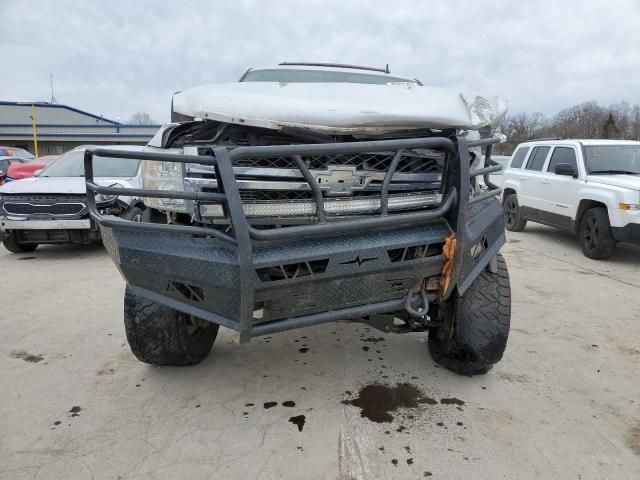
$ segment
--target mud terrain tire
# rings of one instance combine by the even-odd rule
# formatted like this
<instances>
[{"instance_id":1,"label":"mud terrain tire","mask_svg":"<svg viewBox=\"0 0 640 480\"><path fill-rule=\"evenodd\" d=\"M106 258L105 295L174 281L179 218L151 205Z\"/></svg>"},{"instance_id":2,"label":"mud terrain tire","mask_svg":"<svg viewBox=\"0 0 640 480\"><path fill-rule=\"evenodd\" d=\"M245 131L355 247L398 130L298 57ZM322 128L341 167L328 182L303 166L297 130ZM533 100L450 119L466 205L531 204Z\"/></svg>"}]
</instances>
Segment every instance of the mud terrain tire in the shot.
<instances>
[{"instance_id":1,"label":"mud terrain tire","mask_svg":"<svg viewBox=\"0 0 640 480\"><path fill-rule=\"evenodd\" d=\"M198 364L209 354L218 332L219 326L184 313L156 303L134 294L128 285L125 290L124 303L124 320L127 339L133 353L140 361L154 365L175 366L181 366Z\"/></svg>"},{"instance_id":2,"label":"mud terrain tire","mask_svg":"<svg viewBox=\"0 0 640 480\"><path fill-rule=\"evenodd\" d=\"M474 375L486 373L500 360L506 347L510 326L511 302L510 282L507 267L502 255L497 254L497 273L487 270L483 271L461 297L454 298L448 308L441 309L445 326L429 331L429 350L432 357L438 364L461 375Z\"/></svg>"}]
</instances>

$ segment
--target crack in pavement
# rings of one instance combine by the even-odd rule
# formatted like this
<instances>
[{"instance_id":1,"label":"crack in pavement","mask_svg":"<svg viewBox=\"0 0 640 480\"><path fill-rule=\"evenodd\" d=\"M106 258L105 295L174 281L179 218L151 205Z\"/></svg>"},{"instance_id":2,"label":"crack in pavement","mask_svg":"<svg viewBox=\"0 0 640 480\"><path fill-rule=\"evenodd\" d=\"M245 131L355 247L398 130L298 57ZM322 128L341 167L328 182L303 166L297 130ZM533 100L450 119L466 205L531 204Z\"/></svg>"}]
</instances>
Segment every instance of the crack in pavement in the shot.
<instances>
[{"instance_id":1,"label":"crack in pavement","mask_svg":"<svg viewBox=\"0 0 640 480\"><path fill-rule=\"evenodd\" d=\"M605 277L626 285L635 287L640 289L640 285L617 278L598 271L587 268L569 261L557 258L543 253L538 251L518 246L514 246L511 248L523 251L534 253L553 260L573 266L581 270L590 272L597 275Z\"/></svg>"}]
</instances>

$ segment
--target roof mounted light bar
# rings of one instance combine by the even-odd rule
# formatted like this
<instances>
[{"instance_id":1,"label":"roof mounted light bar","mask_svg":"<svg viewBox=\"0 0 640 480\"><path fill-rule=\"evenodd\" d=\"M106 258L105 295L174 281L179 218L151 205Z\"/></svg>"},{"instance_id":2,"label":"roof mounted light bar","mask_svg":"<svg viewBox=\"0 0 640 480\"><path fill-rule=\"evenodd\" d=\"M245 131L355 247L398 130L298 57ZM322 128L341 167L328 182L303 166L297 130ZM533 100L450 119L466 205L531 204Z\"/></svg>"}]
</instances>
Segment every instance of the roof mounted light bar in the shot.
<instances>
[{"instance_id":1,"label":"roof mounted light bar","mask_svg":"<svg viewBox=\"0 0 640 480\"><path fill-rule=\"evenodd\" d=\"M346 68L373 71L389 74L390 72L388 63L384 69L380 68L370 67L355 65L346 64L330 63L301 62L283 62L278 65L281 66L308 66L331 67Z\"/></svg>"}]
</instances>

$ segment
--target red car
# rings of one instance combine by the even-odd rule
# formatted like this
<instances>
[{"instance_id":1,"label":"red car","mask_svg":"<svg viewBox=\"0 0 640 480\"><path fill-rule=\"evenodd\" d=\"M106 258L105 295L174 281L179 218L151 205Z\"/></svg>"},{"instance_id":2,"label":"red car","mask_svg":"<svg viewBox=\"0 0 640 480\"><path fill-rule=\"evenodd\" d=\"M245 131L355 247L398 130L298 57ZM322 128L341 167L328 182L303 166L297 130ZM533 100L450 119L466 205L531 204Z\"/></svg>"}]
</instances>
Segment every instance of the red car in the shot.
<instances>
[{"instance_id":1,"label":"red car","mask_svg":"<svg viewBox=\"0 0 640 480\"><path fill-rule=\"evenodd\" d=\"M21 148L13 147L0 146L0 156L16 157L24 159L28 161L35 159L34 155L27 151Z\"/></svg>"},{"instance_id":2,"label":"red car","mask_svg":"<svg viewBox=\"0 0 640 480\"><path fill-rule=\"evenodd\" d=\"M9 167L6 173L6 181L17 180L32 177L35 172L43 169L57 159L58 155L48 155L39 157L36 159L27 163L12 163Z\"/></svg>"},{"instance_id":3,"label":"red car","mask_svg":"<svg viewBox=\"0 0 640 480\"><path fill-rule=\"evenodd\" d=\"M7 180L8 171L12 166L17 165L21 165L27 162L27 160L11 156L0 156L0 186Z\"/></svg>"}]
</instances>

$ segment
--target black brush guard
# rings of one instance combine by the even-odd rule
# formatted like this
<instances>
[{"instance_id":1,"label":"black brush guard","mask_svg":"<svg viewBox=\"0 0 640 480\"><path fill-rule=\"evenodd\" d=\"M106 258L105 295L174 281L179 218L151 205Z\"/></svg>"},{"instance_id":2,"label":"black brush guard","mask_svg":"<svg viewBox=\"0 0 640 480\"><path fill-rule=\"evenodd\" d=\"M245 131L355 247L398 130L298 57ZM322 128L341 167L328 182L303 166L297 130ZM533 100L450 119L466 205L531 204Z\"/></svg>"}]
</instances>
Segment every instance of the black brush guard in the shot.
<instances>
[{"instance_id":1,"label":"black brush guard","mask_svg":"<svg viewBox=\"0 0 640 480\"><path fill-rule=\"evenodd\" d=\"M463 137L428 137L421 138L344 143L226 148L215 148L213 157L101 149L87 149L84 157L89 213L101 226L104 244L119 270L135 293L156 302L238 331L240 343L252 337L342 319L359 319L364 316L405 310L416 316L425 315L428 303L448 298L455 289L462 294L505 243L501 205L495 197L501 190L489 181L488 175L501 169L490 161L492 145L501 140L495 137L469 142ZM241 159L285 156L293 159L314 193L316 205L316 224L268 229L255 228L247 221L232 166ZM305 155L362 153L372 151L396 152L382 184L380 214L328 222L323 208L323 197L318 185L301 158ZM215 169L219 192L211 193L104 187L94 183L93 156L212 165ZM223 204L230 219L232 233L201 226L134 222L98 213L95 194L181 199L195 202ZM388 213L389 183L404 149L433 148L446 152L441 204L436 208L402 213ZM446 259L442 253L442 244L453 234L457 241L451 277L446 291L425 292L424 279L440 275ZM490 166L471 172L468 148L486 145L486 162ZM489 191L470 197L471 178L483 175ZM276 267L283 272L282 278L272 281L264 279L260 272ZM432 253L417 258L408 253L416 250Z\"/></svg>"}]
</instances>

